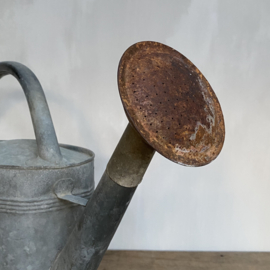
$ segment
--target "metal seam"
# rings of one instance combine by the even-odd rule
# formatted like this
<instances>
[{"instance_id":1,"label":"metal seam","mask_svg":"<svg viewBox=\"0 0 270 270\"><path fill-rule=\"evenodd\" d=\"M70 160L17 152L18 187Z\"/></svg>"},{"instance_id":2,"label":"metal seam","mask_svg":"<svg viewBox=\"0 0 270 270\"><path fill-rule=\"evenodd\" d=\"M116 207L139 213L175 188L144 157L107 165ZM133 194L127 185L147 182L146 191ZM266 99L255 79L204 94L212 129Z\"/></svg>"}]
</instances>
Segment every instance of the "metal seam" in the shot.
<instances>
[{"instance_id":1,"label":"metal seam","mask_svg":"<svg viewBox=\"0 0 270 270\"><path fill-rule=\"evenodd\" d=\"M4 200L0 199L0 213L29 213L44 212L60 210L69 207L79 206L77 204L71 203L64 201L60 200L57 198L55 199L50 199L37 201L19 202L21 201L11 202L7 202ZM93 193L93 190L90 190L90 191L78 194L75 195L77 195L84 198L90 198Z\"/></svg>"}]
</instances>

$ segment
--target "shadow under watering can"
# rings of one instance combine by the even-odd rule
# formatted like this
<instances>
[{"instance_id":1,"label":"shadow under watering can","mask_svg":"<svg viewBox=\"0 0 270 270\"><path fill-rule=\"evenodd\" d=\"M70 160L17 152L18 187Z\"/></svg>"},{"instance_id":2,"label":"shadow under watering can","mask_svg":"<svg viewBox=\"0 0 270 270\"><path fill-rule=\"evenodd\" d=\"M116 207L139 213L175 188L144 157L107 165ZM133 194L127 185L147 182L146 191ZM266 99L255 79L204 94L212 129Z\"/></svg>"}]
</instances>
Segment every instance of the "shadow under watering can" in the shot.
<instances>
[{"instance_id":1,"label":"shadow under watering can","mask_svg":"<svg viewBox=\"0 0 270 270\"><path fill-rule=\"evenodd\" d=\"M223 146L225 135L224 121L220 105L216 96L208 82L197 68L184 56L168 46L155 42L134 43L122 56L118 70L118 84L121 98L129 123L112 156L96 189L94 191L94 155L92 151L74 146L58 144L48 106L41 86L37 78L27 67L15 62L0 62L0 77L10 74L18 79L26 95L37 140L22 140L0 141L0 268L4 270L18 269L35 270L96 270L126 210L133 195L156 151L176 163L187 166L202 166L208 164L217 157Z\"/></svg>"}]
</instances>

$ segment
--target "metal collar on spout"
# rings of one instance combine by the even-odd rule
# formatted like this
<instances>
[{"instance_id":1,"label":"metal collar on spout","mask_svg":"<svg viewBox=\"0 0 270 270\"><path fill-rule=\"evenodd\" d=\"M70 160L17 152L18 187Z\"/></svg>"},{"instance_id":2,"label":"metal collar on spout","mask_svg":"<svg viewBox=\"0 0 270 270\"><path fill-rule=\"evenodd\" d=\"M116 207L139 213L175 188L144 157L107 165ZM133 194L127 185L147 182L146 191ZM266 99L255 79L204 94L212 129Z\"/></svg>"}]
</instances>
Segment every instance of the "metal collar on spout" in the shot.
<instances>
[{"instance_id":1,"label":"metal collar on spout","mask_svg":"<svg viewBox=\"0 0 270 270\"><path fill-rule=\"evenodd\" d=\"M112 180L121 186L126 187L136 187L142 180L144 175L155 152L155 150L144 141L139 133L129 124L126 129L110 160L108 163L106 171Z\"/></svg>"}]
</instances>

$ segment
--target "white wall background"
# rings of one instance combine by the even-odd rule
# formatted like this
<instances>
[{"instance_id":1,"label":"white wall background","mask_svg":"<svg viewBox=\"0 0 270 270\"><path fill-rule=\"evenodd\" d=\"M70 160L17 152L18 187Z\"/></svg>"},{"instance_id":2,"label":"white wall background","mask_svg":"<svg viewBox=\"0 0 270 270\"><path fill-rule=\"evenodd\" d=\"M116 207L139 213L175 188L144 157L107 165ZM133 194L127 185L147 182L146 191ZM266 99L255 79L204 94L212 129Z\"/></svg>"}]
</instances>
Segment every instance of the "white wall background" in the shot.
<instances>
[{"instance_id":1,"label":"white wall background","mask_svg":"<svg viewBox=\"0 0 270 270\"><path fill-rule=\"evenodd\" d=\"M118 63L122 54L129 46L138 41L151 40L162 42L176 49L185 55L201 70L212 86L218 97L224 113L226 128L226 138L224 148L217 160L203 168L188 168L177 165L156 154L143 182L139 187L110 247L114 249L199 250L270 251L270 119L270 2L266 0L219 0L56 0L0 0L0 61L9 60L21 62L33 70L43 85L60 142L90 148L96 153L96 181L98 181L127 123L118 93L116 77ZM7 76L0 81L0 115L1 139L34 138L28 110L23 92L14 78Z\"/></svg>"}]
</instances>

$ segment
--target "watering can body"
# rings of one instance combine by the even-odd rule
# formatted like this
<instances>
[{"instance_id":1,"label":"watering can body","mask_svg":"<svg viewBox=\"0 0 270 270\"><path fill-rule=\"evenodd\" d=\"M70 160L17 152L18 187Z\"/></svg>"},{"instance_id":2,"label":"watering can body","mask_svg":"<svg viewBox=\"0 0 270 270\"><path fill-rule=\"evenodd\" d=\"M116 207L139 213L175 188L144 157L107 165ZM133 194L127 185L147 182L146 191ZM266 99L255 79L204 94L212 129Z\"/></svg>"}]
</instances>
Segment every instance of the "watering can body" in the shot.
<instances>
[{"instance_id":1,"label":"watering can body","mask_svg":"<svg viewBox=\"0 0 270 270\"><path fill-rule=\"evenodd\" d=\"M18 168L10 166L0 166L0 236L1 242L0 251L0 269L7 270L23 270L21 269L33 270L37 269L46 270L50 268L50 266L56 255L63 247L76 222L82 213L84 207L74 203L58 199L55 193L55 188L58 183L68 187L71 178L73 183L72 192L75 196L83 197L88 199L92 194L94 182L93 173L93 154L89 151L85 156L89 155L88 160L82 164L60 168ZM28 140L1 142L0 147L4 144L12 144L17 146L35 146L36 142ZM62 146L62 152L70 150L70 146ZM83 149L77 148L77 151L86 151Z\"/></svg>"},{"instance_id":2,"label":"watering can body","mask_svg":"<svg viewBox=\"0 0 270 270\"><path fill-rule=\"evenodd\" d=\"M78 147L66 145L59 145L60 155L59 159L39 157L46 135L50 139L51 134L47 134L45 124L52 125L51 119L43 112L39 114L32 103L38 103L37 106L48 106L43 94L37 97L34 93L43 91L30 80L27 85L23 85L31 73L27 68L17 63L0 63L0 74L14 74L23 87L28 101L36 135L36 140L22 140L0 141L0 270L48 270L56 256L63 247L76 222L83 212L84 205L91 196L94 188L94 155L91 151ZM51 143L45 142L47 155L53 157ZM49 112L47 107L45 111Z\"/></svg>"}]
</instances>

